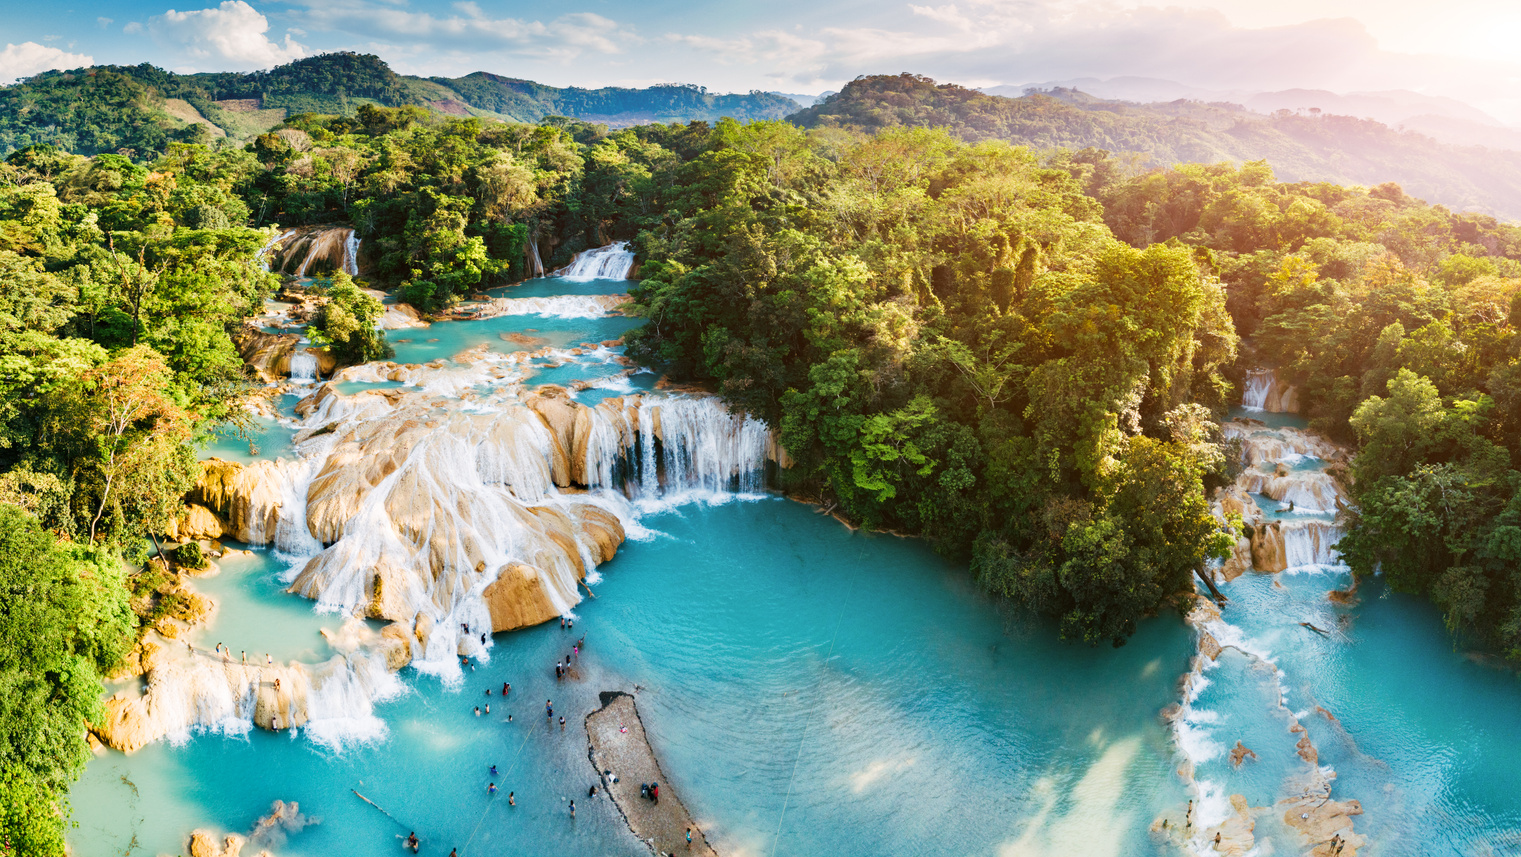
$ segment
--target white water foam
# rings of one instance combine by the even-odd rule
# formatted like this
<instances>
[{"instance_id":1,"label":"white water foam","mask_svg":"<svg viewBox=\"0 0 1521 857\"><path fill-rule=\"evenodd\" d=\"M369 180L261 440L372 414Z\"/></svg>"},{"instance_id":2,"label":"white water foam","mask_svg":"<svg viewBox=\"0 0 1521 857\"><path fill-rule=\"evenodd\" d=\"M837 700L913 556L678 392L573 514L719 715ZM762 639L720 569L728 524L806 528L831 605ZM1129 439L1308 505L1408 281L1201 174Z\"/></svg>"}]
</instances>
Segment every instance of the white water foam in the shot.
<instances>
[{"instance_id":1,"label":"white water foam","mask_svg":"<svg viewBox=\"0 0 1521 857\"><path fill-rule=\"evenodd\" d=\"M556 272L559 276L573 280L614 279L626 279L634 264L634 254L627 241L620 241L609 245L581 252L574 259L571 264Z\"/></svg>"}]
</instances>

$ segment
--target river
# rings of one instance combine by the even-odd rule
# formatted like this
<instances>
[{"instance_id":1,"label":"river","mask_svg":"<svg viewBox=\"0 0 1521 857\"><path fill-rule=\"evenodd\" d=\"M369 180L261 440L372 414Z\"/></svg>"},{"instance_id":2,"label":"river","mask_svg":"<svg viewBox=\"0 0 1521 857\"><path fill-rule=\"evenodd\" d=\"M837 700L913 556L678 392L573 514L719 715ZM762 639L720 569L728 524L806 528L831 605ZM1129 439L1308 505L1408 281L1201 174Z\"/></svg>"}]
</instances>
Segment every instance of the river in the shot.
<instances>
[{"instance_id":1,"label":"river","mask_svg":"<svg viewBox=\"0 0 1521 857\"><path fill-rule=\"evenodd\" d=\"M1325 593L1348 584L1346 569L1330 562L1235 578L1215 630L1228 647L1183 690L1196 658L1198 633L1176 613L1155 617L1122 649L1059 643L1050 622L1009 614L973 588L967 572L912 540L852 531L808 507L758 491L749 479L725 486L694 478L681 490L646 491L624 510L630 539L587 578L595 597L575 604L573 632L555 622L492 636L468 670L446 658L417 661L342 710L295 730L270 733L236 717L201 723L128 756L112 751L92 761L70 797L77 825L69 840L79 856L181 854L192 828L246 834L275 800L296 801L311 822L252 844L278 855L382 854L415 829L427 854L512 855L646 853L607 801L585 797L594 780L580 724L603 690L639 688L640 713L668 777L721 855L1121 855L1214 853L1200 829L1225 819L1233 793L1255 808L1257 853L1305 853L1310 846L1270 807L1310 779L1329 780L1335 799L1361 802L1355 825L1377 854L1491 854L1519 848L1521 781L1505 750L1521 741L1521 683L1454 650L1433 608L1366 582L1354 606L1334 606ZM424 363L475 349L501 354L548 346L554 353L482 374L478 357L399 382L348 380L334 386L344 402L368 389L398 390L444 411L482 409L496 387L583 383L573 396L584 405L652 388L653 374L627 374L617 347L571 348L617 338L636 321L545 299L621 293L625 281L546 278L491 295L512 301L539 299L538 315L509 314L390 332L401 363ZM307 558L257 546L196 585L221 606L196 643L315 664L335 654L320 629L337 630L341 617L283 590ZM295 455L295 395L280 398L281 420L261 423L257 453L236 439L221 440L209 453L247 461ZM552 667L585 634L576 680L557 681ZM1302 722L1319 753L1315 766L1300 758L1290 721ZM1187 837L1172 835L1191 797L1200 807ZM1225 755L1238 739L1259 755L1235 768ZM1264 432L1296 423L1278 415Z\"/></svg>"}]
</instances>

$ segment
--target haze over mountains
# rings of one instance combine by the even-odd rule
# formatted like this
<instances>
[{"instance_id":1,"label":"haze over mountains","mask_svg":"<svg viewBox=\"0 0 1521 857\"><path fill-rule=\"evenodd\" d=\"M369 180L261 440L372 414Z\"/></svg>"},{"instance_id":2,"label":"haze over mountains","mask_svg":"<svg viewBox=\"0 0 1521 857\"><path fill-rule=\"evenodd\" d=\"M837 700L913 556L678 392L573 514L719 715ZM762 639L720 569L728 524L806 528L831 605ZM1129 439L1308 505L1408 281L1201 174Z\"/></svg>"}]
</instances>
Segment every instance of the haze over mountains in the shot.
<instances>
[{"instance_id":1,"label":"haze over mountains","mask_svg":"<svg viewBox=\"0 0 1521 857\"><path fill-rule=\"evenodd\" d=\"M1396 181L1412 195L1455 208L1521 219L1521 134L1463 102L1402 91L1339 94L1320 90L1265 92L1204 90L1156 78L1077 79L978 91L909 74L862 77L822 97L765 92L720 95L692 85L669 84L640 88L561 88L482 71L455 78L400 75L374 55L336 53L310 57L260 72L176 74L146 64L48 72L0 89L0 153L47 142L78 153L119 152L147 161L175 141L245 143L299 113L354 115L365 104L415 107L446 116L533 123L556 115L615 128L647 123L784 119L806 126L838 126L872 131L895 127L940 127L965 140L999 139L1040 148L1098 148L1129 155L1138 169L1188 162L1267 160L1282 180L1367 185Z\"/></svg>"},{"instance_id":2,"label":"haze over mountains","mask_svg":"<svg viewBox=\"0 0 1521 857\"><path fill-rule=\"evenodd\" d=\"M1074 89L1102 99L1143 104L1187 100L1238 105L1256 113L1269 114L1279 110L1315 112L1369 119L1400 129L1417 131L1447 143L1521 149L1521 129L1512 128L1480 109L1454 98L1426 95L1408 90L1338 93L1320 89L1290 89L1278 91L1260 91L1200 88L1169 80L1141 77L1120 77L1105 79L1089 77L1057 81L981 88L986 94L1018 98L1033 90Z\"/></svg>"}]
</instances>

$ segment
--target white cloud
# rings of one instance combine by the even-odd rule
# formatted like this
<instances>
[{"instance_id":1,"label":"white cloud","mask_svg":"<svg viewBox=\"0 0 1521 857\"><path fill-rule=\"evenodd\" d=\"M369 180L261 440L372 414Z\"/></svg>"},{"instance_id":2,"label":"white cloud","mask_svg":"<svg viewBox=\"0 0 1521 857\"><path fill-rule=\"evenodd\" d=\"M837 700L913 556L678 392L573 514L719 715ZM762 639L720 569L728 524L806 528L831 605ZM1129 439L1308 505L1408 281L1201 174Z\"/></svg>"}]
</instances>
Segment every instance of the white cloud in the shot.
<instances>
[{"instance_id":1,"label":"white cloud","mask_svg":"<svg viewBox=\"0 0 1521 857\"><path fill-rule=\"evenodd\" d=\"M18 44L7 44L0 52L0 83L7 83L48 70L77 68L93 64L93 58L88 55L69 53L61 49L29 41Z\"/></svg>"},{"instance_id":2,"label":"white cloud","mask_svg":"<svg viewBox=\"0 0 1521 857\"><path fill-rule=\"evenodd\" d=\"M519 57L568 60L590 53L619 54L626 45L638 40L633 33L612 20L594 13L570 13L545 21L506 17L493 18L474 2L453 3L453 14L444 15L415 11L390 3L367 0L296 0L307 7L302 17L310 30L336 30L380 40L430 46L449 52L477 50L506 52Z\"/></svg>"},{"instance_id":3,"label":"white cloud","mask_svg":"<svg viewBox=\"0 0 1521 857\"><path fill-rule=\"evenodd\" d=\"M114 19L106 17L96 17L97 25L102 29L108 28L114 21Z\"/></svg>"},{"instance_id":4,"label":"white cloud","mask_svg":"<svg viewBox=\"0 0 1521 857\"><path fill-rule=\"evenodd\" d=\"M171 9L150 20L148 27L155 39L164 45L179 48L192 60L216 60L215 70L261 68L277 65L305 56L309 52L288 33L280 43L268 38L269 22L264 16L243 0L225 0L218 7L182 12Z\"/></svg>"}]
</instances>

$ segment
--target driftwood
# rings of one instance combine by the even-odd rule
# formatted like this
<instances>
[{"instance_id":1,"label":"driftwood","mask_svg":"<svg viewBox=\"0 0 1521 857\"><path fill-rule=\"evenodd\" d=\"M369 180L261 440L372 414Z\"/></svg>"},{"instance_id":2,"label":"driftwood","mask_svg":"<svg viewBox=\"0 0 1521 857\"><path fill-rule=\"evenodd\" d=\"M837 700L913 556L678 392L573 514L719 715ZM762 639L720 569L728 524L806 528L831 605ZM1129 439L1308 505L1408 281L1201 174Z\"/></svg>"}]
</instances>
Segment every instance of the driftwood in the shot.
<instances>
[{"instance_id":1,"label":"driftwood","mask_svg":"<svg viewBox=\"0 0 1521 857\"><path fill-rule=\"evenodd\" d=\"M1222 605L1228 601L1228 598L1221 593L1214 583L1205 573L1202 567L1196 567L1195 571L1198 577L1205 585L1217 603Z\"/></svg>"}]
</instances>

